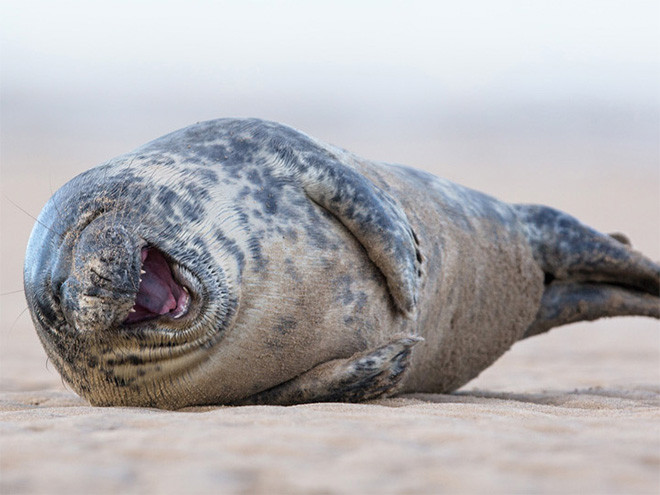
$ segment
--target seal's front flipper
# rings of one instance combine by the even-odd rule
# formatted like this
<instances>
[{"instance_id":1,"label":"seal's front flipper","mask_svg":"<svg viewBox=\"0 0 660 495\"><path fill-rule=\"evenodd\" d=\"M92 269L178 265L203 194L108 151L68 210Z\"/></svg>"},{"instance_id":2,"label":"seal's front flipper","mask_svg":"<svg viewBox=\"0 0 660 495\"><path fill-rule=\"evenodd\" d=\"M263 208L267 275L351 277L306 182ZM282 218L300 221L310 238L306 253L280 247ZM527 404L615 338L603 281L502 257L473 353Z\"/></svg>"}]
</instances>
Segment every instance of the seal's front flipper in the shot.
<instances>
[{"instance_id":1,"label":"seal's front flipper","mask_svg":"<svg viewBox=\"0 0 660 495\"><path fill-rule=\"evenodd\" d=\"M364 247L369 257L386 278L389 291L396 305L405 315L410 316L416 306L422 259L417 238L404 210L397 200L362 174L352 165L350 157L338 156L343 152L326 146L298 131L283 125L261 121L250 121L252 135L261 136L269 140L269 147L273 157L270 163L274 173L287 180L293 179L299 182L310 199L326 209L346 227Z\"/></svg>"},{"instance_id":2,"label":"seal's front flipper","mask_svg":"<svg viewBox=\"0 0 660 495\"><path fill-rule=\"evenodd\" d=\"M526 233L535 259L545 274L546 287L536 319L524 335L526 337L542 333L553 327L584 320L594 320L601 317L635 315L660 318L660 266L631 248L628 239L620 234L602 234L582 224L573 217L548 207L533 205L516 205L519 215L526 228Z\"/></svg>"},{"instance_id":3,"label":"seal's front flipper","mask_svg":"<svg viewBox=\"0 0 660 495\"><path fill-rule=\"evenodd\" d=\"M260 404L283 405L316 402L357 402L391 395L397 391L409 363L412 347L424 339L411 336L395 340L379 348L354 355L346 359L338 359L321 364L289 381L240 401L238 405Z\"/></svg>"},{"instance_id":4,"label":"seal's front flipper","mask_svg":"<svg viewBox=\"0 0 660 495\"><path fill-rule=\"evenodd\" d=\"M386 278L389 290L398 308L406 315L410 315L417 303L418 279L421 274L420 264L422 261L417 238L402 207L389 195L377 187L365 177L337 161L323 164L325 168L316 169L308 167L300 177L306 192L311 199L331 212L358 240L362 244L370 258Z\"/></svg>"}]
</instances>

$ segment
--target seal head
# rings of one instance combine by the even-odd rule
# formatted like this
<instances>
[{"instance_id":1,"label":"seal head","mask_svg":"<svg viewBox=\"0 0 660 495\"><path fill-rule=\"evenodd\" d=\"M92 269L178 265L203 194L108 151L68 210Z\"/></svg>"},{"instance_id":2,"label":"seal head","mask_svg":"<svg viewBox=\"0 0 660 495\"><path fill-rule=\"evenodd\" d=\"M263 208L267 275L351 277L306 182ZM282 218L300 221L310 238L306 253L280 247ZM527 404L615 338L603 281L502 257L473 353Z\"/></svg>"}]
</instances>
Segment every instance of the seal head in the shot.
<instances>
[{"instance_id":1,"label":"seal head","mask_svg":"<svg viewBox=\"0 0 660 495\"><path fill-rule=\"evenodd\" d=\"M230 325L238 297L230 288L229 274L220 266L215 266L207 244L191 245L191 237L204 228L204 222L192 222L184 230L175 220L188 206L185 194L167 194L167 205L172 216L160 214L152 200L155 178L147 177L148 167L137 167L133 156L83 174L60 189L43 209L29 241L24 274L25 291L36 328L49 356L65 379L76 391L96 404L122 403L159 404L181 395L179 379L196 359L194 350L212 346ZM173 384L164 393L156 384L165 379ZM239 275L237 263L228 262L223 265L235 271L231 276Z\"/></svg>"}]
</instances>

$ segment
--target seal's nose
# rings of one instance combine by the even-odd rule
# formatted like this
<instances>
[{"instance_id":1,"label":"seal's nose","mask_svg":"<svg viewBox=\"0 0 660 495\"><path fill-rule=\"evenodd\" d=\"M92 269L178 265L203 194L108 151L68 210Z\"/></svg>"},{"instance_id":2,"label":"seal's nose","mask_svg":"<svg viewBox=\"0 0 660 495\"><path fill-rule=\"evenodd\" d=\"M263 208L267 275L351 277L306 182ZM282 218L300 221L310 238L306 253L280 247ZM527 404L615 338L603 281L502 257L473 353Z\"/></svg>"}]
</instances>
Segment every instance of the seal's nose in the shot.
<instances>
[{"instance_id":1,"label":"seal's nose","mask_svg":"<svg viewBox=\"0 0 660 495\"><path fill-rule=\"evenodd\" d=\"M134 233L119 223L115 217L100 216L84 228L73 247L72 258L67 278L62 284L60 290L61 305L67 321L80 331L102 331L121 323L133 305L139 287L140 255L140 247Z\"/></svg>"}]
</instances>

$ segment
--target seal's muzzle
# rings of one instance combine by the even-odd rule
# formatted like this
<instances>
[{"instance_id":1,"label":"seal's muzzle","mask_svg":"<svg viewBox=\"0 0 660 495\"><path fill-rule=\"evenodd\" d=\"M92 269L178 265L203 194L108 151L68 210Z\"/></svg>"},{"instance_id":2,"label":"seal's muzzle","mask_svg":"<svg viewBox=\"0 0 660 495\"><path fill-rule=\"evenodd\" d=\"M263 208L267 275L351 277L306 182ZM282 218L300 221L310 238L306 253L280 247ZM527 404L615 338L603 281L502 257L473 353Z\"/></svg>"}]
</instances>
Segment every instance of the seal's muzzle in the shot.
<instances>
[{"instance_id":1,"label":"seal's muzzle","mask_svg":"<svg viewBox=\"0 0 660 495\"><path fill-rule=\"evenodd\" d=\"M138 292L141 261L140 254L141 248L135 235L114 219L100 216L85 227L74 244L69 265L64 258L60 260L54 272L66 272L66 278L59 289L59 295L62 309L67 320L72 326L80 331L103 331L119 324L124 321L133 305Z\"/></svg>"}]
</instances>

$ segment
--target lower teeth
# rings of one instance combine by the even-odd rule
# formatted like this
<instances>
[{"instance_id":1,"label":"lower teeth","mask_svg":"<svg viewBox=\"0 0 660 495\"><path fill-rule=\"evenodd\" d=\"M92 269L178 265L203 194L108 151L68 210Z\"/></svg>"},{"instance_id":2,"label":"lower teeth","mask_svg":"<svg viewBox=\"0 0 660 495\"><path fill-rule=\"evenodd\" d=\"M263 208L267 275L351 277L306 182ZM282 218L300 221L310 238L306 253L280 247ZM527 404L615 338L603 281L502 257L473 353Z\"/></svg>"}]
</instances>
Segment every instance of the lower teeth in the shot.
<instances>
[{"instance_id":1,"label":"lower teeth","mask_svg":"<svg viewBox=\"0 0 660 495\"><path fill-rule=\"evenodd\" d=\"M180 310L173 314L173 318L175 319L179 318L184 315L187 311L189 304L189 293L185 286L184 288L183 286L184 293L185 291L186 297L184 303Z\"/></svg>"}]
</instances>

